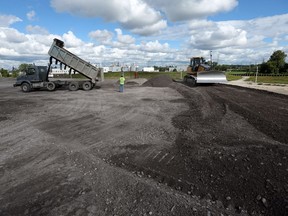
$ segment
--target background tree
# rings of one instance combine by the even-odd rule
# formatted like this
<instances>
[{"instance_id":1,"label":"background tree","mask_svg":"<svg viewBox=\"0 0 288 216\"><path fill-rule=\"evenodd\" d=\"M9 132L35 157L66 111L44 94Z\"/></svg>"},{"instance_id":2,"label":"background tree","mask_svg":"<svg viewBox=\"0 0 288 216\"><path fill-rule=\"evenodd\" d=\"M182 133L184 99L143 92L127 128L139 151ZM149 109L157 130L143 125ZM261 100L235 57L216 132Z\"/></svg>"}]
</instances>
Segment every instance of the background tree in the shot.
<instances>
[{"instance_id":1,"label":"background tree","mask_svg":"<svg viewBox=\"0 0 288 216\"><path fill-rule=\"evenodd\" d=\"M3 78L4 77L9 77L10 75L8 71L9 70L6 70L2 68L1 67L0 72Z\"/></svg>"},{"instance_id":2,"label":"background tree","mask_svg":"<svg viewBox=\"0 0 288 216\"><path fill-rule=\"evenodd\" d=\"M20 72L25 71L25 70L29 65L25 63L23 63L19 65L18 69Z\"/></svg>"},{"instance_id":3,"label":"background tree","mask_svg":"<svg viewBox=\"0 0 288 216\"><path fill-rule=\"evenodd\" d=\"M284 72L285 64L285 59L287 56L283 51L279 50L275 51L270 57L270 58L267 63L269 64L271 68L273 73L279 73Z\"/></svg>"}]
</instances>

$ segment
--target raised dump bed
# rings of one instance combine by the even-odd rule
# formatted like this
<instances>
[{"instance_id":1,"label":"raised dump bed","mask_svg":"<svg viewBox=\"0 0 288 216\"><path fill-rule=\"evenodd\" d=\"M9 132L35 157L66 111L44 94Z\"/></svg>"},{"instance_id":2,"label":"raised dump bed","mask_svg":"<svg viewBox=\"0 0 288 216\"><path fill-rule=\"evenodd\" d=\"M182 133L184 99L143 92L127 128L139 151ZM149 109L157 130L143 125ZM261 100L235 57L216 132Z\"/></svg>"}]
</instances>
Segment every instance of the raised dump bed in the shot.
<instances>
[{"instance_id":1,"label":"raised dump bed","mask_svg":"<svg viewBox=\"0 0 288 216\"><path fill-rule=\"evenodd\" d=\"M101 72L100 68L98 68L89 63L77 56L70 52L64 48L64 42L60 40L55 38L52 44L48 53L51 57L65 65L63 66L68 66L69 68L74 70L91 80L92 83L95 84Z\"/></svg>"}]
</instances>

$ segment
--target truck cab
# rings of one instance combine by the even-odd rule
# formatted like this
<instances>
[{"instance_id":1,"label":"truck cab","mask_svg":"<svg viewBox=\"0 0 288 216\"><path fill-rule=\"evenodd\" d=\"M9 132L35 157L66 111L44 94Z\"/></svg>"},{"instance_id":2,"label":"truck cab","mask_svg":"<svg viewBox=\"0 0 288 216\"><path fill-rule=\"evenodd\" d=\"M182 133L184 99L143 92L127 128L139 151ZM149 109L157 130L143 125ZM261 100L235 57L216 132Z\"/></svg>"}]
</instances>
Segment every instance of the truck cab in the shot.
<instances>
[{"instance_id":1,"label":"truck cab","mask_svg":"<svg viewBox=\"0 0 288 216\"><path fill-rule=\"evenodd\" d=\"M27 67L23 75L18 76L14 85L14 87L19 86L21 86L22 91L24 92L28 92L33 88L39 88L43 87L43 82L47 81L48 79L48 71L47 66L36 66L32 65L28 67Z\"/></svg>"}]
</instances>

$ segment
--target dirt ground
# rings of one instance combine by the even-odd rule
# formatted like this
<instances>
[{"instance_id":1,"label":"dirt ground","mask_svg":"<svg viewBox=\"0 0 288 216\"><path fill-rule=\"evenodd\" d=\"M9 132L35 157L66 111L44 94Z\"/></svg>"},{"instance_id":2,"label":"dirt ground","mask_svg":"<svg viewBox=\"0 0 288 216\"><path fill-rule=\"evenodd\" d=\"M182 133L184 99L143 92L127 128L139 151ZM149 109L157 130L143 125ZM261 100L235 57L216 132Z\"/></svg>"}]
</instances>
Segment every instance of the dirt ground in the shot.
<instances>
[{"instance_id":1,"label":"dirt ground","mask_svg":"<svg viewBox=\"0 0 288 216\"><path fill-rule=\"evenodd\" d=\"M22 93L19 88L12 88L13 80L1 79L0 87L0 215L166 215L288 215L288 96L229 85L205 85L194 88L166 79L150 80L142 86L143 80L128 80L124 93L119 93L116 82L109 80L92 90L71 92L65 89L49 92L44 90Z\"/></svg>"}]
</instances>

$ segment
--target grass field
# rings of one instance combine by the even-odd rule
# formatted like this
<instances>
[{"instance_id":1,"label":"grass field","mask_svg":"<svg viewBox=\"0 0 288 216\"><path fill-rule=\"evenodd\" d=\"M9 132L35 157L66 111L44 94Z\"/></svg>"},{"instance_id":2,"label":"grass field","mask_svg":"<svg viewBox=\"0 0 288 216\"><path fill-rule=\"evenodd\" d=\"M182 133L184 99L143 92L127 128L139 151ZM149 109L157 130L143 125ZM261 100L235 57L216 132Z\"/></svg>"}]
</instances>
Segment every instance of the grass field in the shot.
<instances>
[{"instance_id":1,"label":"grass field","mask_svg":"<svg viewBox=\"0 0 288 216\"><path fill-rule=\"evenodd\" d=\"M266 83L283 84L288 84L288 76L258 76L257 78L257 82L260 83ZM247 78L247 81L252 81L254 82L256 78L254 77L256 76L251 76L251 78L250 76L248 80Z\"/></svg>"},{"instance_id":2,"label":"grass field","mask_svg":"<svg viewBox=\"0 0 288 216\"><path fill-rule=\"evenodd\" d=\"M257 78L257 82L259 83L263 83L280 84L288 84L288 76L258 76ZM233 71L229 72L227 72L226 75L228 81L238 80L242 78L242 74L244 76L249 76L249 78L245 81L250 81L255 82L255 74L249 74L249 72Z\"/></svg>"},{"instance_id":3,"label":"grass field","mask_svg":"<svg viewBox=\"0 0 288 216\"><path fill-rule=\"evenodd\" d=\"M241 79L243 77L241 76L237 76L227 73L226 72L226 77L228 81L232 81Z\"/></svg>"}]
</instances>

